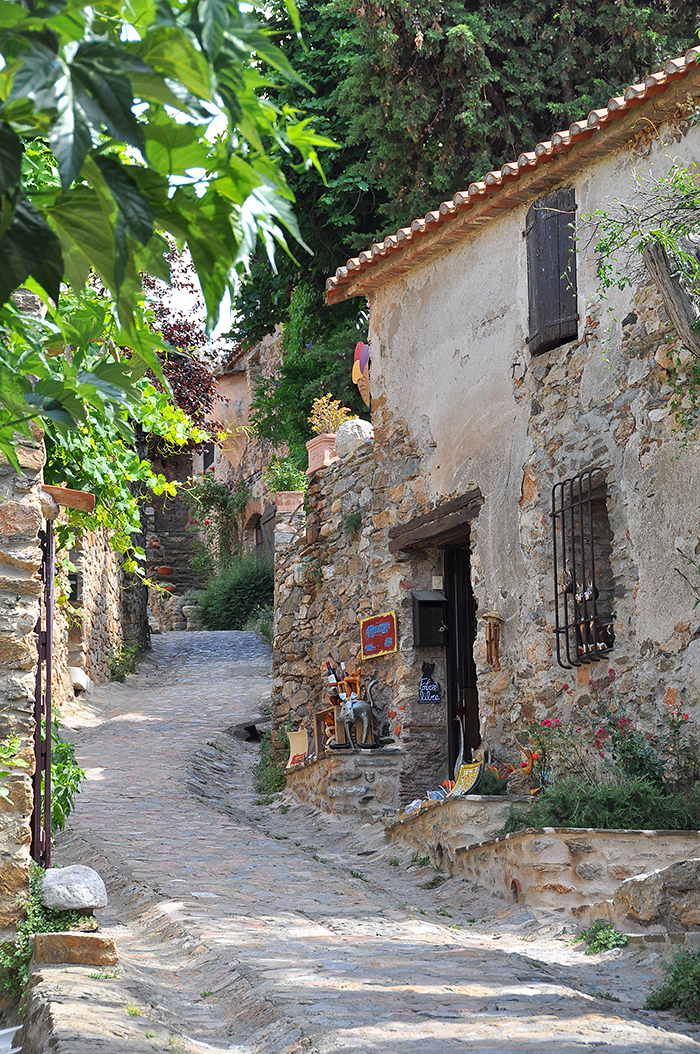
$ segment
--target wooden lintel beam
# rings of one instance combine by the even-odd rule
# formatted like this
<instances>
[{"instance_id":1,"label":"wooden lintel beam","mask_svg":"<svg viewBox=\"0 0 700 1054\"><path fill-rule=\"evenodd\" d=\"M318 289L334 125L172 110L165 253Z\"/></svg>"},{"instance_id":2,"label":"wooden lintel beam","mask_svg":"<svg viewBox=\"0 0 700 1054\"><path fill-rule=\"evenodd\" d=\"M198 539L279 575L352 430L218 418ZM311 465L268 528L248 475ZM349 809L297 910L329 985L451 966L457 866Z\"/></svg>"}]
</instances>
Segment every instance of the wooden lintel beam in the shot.
<instances>
[{"instance_id":1,"label":"wooden lintel beam","mask_svg":"<svg viewBox=\"0 0 700 1054\"><path fill-rule=\"evenodd\" d=\"M93 513L95 508L96 498L93 493L71 489L65 487L42 484L42 490L50 494L59 506L70 508L84 512Z\"/></svg>"},{"instance_id":2,"label":"wooden lintel beam","mask_svg":"<svg viewBox=\"0 0 700 1054\"><path fill-rule=\"evenodd\" d=\"M483 501L480 491L475 490L441 506L403 525L396 525L390 529L389 551L393 553L403 549L445 545L456 539L464 531L464 527L476 518Z\"/></svg>"}]
</instances>

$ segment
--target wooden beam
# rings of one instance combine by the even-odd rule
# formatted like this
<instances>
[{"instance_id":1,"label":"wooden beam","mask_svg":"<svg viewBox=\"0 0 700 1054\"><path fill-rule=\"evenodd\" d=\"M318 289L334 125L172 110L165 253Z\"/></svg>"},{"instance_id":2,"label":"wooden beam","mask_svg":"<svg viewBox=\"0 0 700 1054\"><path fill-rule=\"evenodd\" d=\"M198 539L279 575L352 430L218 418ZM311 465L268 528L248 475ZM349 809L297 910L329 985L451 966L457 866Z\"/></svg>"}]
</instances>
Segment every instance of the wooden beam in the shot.
<instances>
[{"instance_id":1,"label":"wooden beam","mask_svg":"<svg viewBox=\"0 0 700 1054\"><path fill-rule=\"evenodd\" d=\"M84 512L93 513L95 508L96 498L94 493L70 489L65 487L42 484L42 490L50 494L59 506L70 508Z\"/></svg>"},{"instance_id":2,"label":"wooden beam","mask_svg":"<svg viewBox=\"0 0 700 1054\"><path fill-rule=\"evenodd\" d=\"M476 517L483 502L483 496L478 488L439 506L427 513L404 524L396 525L389 530L389 552L395 552L410 548L438 547L459 541L465 534L469 523Z\"/></svg>"}]
</instances>

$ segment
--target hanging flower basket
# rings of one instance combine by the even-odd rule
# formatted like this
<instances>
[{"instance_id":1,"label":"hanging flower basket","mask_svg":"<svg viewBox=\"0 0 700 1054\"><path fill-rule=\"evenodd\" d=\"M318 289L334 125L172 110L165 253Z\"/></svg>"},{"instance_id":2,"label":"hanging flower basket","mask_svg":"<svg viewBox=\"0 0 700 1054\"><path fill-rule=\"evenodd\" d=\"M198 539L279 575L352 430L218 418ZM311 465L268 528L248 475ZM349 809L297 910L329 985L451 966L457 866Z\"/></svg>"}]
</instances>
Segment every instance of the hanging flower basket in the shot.
<instances>
[{"instance_id":1,"label":"hanging flower basket","mask_svg":"<svg viewBox=\"0 0 700 1054\"><path fill-rule=\"evenodd\" d=\"M336 434L325 433L316 436L306 443L308 454L308 463L307 475L310 475L317 470L328 466L339 459L335 449L335 444Z\"/></svg>"}]
</instances>

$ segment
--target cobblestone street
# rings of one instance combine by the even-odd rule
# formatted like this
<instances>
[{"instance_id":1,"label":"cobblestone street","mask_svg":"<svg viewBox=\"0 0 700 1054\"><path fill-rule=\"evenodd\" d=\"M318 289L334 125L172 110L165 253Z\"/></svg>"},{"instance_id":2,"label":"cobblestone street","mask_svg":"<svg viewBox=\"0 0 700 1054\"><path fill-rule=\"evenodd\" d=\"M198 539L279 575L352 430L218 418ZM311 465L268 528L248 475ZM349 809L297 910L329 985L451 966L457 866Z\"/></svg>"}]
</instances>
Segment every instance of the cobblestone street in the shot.
<instances>
[{"instance_id":1,"label":"cobblestone street","mask_svg":"<svg viewBox=\"0 0 700 1054\"><path fill-rule=\"evenodd\" d=\"M154 649L135 676L97 690L74 734L78 757L89 776L67 830L57 841L54 864L87 863L105 877L111 905L100 914L104 929L116 936L121 961L115 978L81 967L43 969L35 992L50 1001L60 1054L116 1054L123 1051L246 1052L297 1051L400 1054L625 1052L632 1054L700 1051L700 1030L668 1015L640 1010L650 983L660 976L660 953L637 944L589 958L570 943L573 926L488 898L458 880L411 861L411 853L385 842L381 826L321 816L285 797L263 805L252 791L251 769L259 749L224 732L258 711L260 697L270 689L270 651L253 633L172 633L154 638Z\"/></svg>"}]
</instances>

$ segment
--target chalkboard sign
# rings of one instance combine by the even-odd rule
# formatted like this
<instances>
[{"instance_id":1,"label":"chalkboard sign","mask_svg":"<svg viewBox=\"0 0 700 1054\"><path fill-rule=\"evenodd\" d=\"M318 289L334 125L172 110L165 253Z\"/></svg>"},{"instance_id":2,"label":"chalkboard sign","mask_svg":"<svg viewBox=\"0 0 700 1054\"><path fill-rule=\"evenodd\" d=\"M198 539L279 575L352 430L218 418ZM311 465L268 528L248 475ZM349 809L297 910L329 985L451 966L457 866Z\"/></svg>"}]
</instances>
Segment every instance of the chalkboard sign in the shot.
<instances>
[{"instance_id":1,"label":"chalkboard sign","mask_svg":"<svg viewBox=\"0 0 700 1054\"><path fill-rule=\"evenodd\" d=\"M397 652L397 628L396 611L366 618L360 619L361 633L361 658L365 660Z\"/></svg>"}]
</instances>

